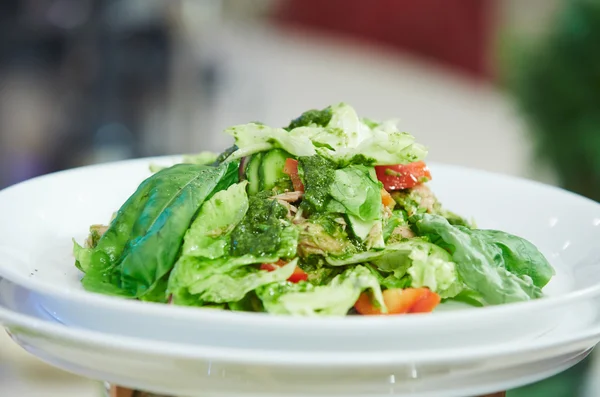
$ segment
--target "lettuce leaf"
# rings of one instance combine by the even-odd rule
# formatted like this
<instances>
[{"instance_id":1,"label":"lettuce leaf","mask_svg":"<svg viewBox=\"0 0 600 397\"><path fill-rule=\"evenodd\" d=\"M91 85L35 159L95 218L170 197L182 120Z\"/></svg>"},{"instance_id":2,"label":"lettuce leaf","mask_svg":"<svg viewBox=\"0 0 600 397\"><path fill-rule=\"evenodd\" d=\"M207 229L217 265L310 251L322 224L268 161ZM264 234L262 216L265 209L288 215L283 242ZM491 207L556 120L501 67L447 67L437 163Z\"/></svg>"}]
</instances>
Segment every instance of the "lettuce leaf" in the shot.
<instances>
[{"instance_id":1,"label":"lettuce leaf","mask_svg":"<svg viewBox=\"0 0 600 397\"><path fill-rule=\"evenodd\" d=\"M479 293L486 302L493 305L535 299L542 296L542 290L532 282L532 278L525 274L520 275L512 273L507 269L505 255L499 246L490 242L490 237L472 229L465 227L451 225L443 216L428 214L414 216L415 226L420 234L426 235L438 244L442 245L450 251L460 278L469 288ZM521 256L516 256L512 259L520 262L526 262L529 258Z\"/></svg>"},{"instance_id":2,"label":"lettuce leaf","mask_svg":"<svg viewBox=\"0 0 600 397\"><path fill-rule=\"evenodd\" d=\"M334 172L334 180L330 187L330 193L333 198L344 206L346 213L350 214L364 221L369 221L381 219L382 205L380 192L381 188L377 179L372 176L369 168L362 165L354 165L339 169Z\"/></svg>"},{"instance_id":3,"label":"lettuce leaf","mask_svg":"<svg viewBox=\"0 0 600 397\"><path fill-rule=\"evenodd\" d=\"M437 293L443 298L450 298L458 294L466 288L460 277L450 254L443 249L433 244L418 238L408 240L388 245L383 250L362 252L343 258L328 257L324 259L332 266L344 266L359 263L368 263L380 272L381 277L386 279L384 286L391 288L396 288L400 285L410 286L415 288L426 287ZM408 275L409 281L405 281Z\"/></svg>"},{"instance_id":4,"label":"lettuce leaf","mask_svg":"<svg viewBox=\"0 0 600 397\"><path fill-rule=\"evenodd\" d=\"M407 241L414 246L409 256L411 264L407 271L411 278L411 287L415 288L426 287L437 293L443 298L453 298L466 288L459 278L456 266L448 252L433 244L422 242L412 243L417 239Z\"/></svg>"},{"instance_id":5,"label":"lettuce leaf","mask_svg":"<svg viewBox=\"0 0 600 397\"><path fill-rule=\"evenodd\" d=\"M383 236L383 231L382 220L378 219L365 221L353 215L347 214L348 223L353 234L359 241L363 242L366 249L377 248L384 248L385 244Z\"/></svg>"},{"instance_id":6,"label":"lettuce leaf","mask_svg":"<svg viewBox=\"0 0 600 397\"><path fill-rule=\"evenodd\" d=\"M359 117L353 108L346 104L340 103L330 107L323 111L309 111L293 122L286 129L269 127L256 123L234 126L224 131L234 137L238 150L232 154L231 159L237 159L258 152L280 147L296 157L311 156L318 154L339 164L352 164L357 158L371 165L404 164L424 159L427 154L426 148L416 142L412 135L398 130L396 122L392 120L377 124L365 121Z\"/></svg>"},{"instance_id":7,"label":"lettuce leaf","mask_svg":"<svg viewBox=\"0 0 600 397\"><path fill-rule=\"evenodd\" d=\"M238 159L258 152L267 151L271 149L278 148L282 149L298 157L305 156L312 156L316 154L315 149L310 139L312 131L310 127L303 127L297 128L289 132L282 128L274 128L266 126L262 124L251 123L230 127L224 132L234 137L236 145L239 149L232 153L229 159Z\"/></svg>"},{"instance_id":8,"label":"lettuce leaf","mask_svg":"<svg viewBox=\"0 0 600 397\"><path fill-rule=\"evenodd\" d=\"M294 260L272 272L261 270L251 265L262 263L273 263L279 260L279 256L265 257L258 257L251 255L246 255L241 257L221 258L210 260L205 260L195 257L183 257L178 261L169 278L168 291L172 294L173 304L201 306L207 303L227 303L241 300L249 292L264 284L283 281L290 277L298 261Z\"/></svg>"},{"instance_id":9,"label":"lettuce leaf","mask_svg":"<svg viewBox=\"0 0 600 397\"><path fill-rule=\"evenodd\" d=\"M227 253L229 244L229 235L246 214L249 206L249 201L246 192L247 181L232 185L226 190L218 192L209 200L203 204L190 228L186 233L183 246L183 255L202 257L210 259L221 257Z\"/></svg>"},{"instance_id":10,"label":"lettuce leaf","mask_svg":"<svg viewBox=\"0 0 600 397\"><path fill-rule=\"evenodd\" d=\"M383 272L376 267L369 264L363 265L368 268L375 277L377 278L380 285L388 289L403 289L411 287L411 283L412 281L410 276L406 275L402 277L398 277L392 273Z\"/></svg>"},{"instance_id":11,"label":"lettuce leaf","mask_svg":"<svg viewBox=\"0 0 600 397\"><path fill-rule=\"evenodd\" d=\"M263 303L265 311L274 314L303 315L301 316L331 315L344 316L351 309L363 291L369 290L373 297L373 301L382 307L383 311L387 311L377 278L363 265L348 269L335 277L326 285L318 286L308 283L292 283L286 282L266 285L257 289L256 293Z\"/></svg>"},{"instance_id":12,"label":"lettuce leaf","mask_svg":"<svg viewBox=\"0 0 600 397\"><path fill-rule=\"evenodd\" d=\"M339 162L351 163L355 156L359 156L364 159L369 159L370 165L404 164L425 159L428 150L423 146L415 142L415 138L410 134L398 131L396 120L390 120L376 125L372 128L360 118L352 107L344 103L332 106L332 117L326 128L322 129L319 133L314 134L312 140L317 143L317 152L323 156Z\"/></svg>"},{"instance_id":13,"label":"lettuce leaf","mask_svg":"<svg viewBox=\"0 0 600 397\"><path fill-rule=\"evenodd\" d=\"M329 190L330 195L333 199L328 202L326 211L346 214L349 225L355 237L365 244L366 249L375 248L383 248L385 245L383 232L382 207L379 183L372 173L372 168L361 165L353 165L335 170L334 177Z\"/></svg>"},{"instance_id":14,"label":"lettuce leaf","mask_svg":"<svg viewBox=\"0 0 600 397\"><path fill-rule=\"evenodd\" d=\"M243 182L232 186L227 190L214 195L202 208L186 236L182 255L171 273L168 284L168 290L172 295L174 303L185 305L203 305L207 302L212 303L229 303L243 298L246 293L260 285L285 280L292 274L294 268L287 265L269 274L251 265L276 262L282 258L296 257L299 230L285 218L286 211L278 202L260 194L247 199L245 189L246 183Z\"/></svg>"},{"instance_id":15,"label":"lettuce leaf","mask_svg":"<svg viewBox=\"0 0 600 397\"><path fill-rule=\"evenodd\" d=\"M555 270L549 263L542 253L530 242L519 237L501 231L493 230L476 230L475 232L489 243L494 244L502 250L505 267L512 273L522 277L526 276L531 278L535 285L542 288L546 285L555 274Z\"/></svg>"},{"instance_id":16,"label":"lettuce leaf","mask_svg":"<svg viewBox=\"0 0 600 397\"><path fill-rule=\"evenodd\" d=\"M260 270L249 266L238 268L228 273L214 274L191 285L188 290L191 295L197 295L199 300L217 303L235 302L244 298L247 293L263 285L287 280L293 273L297 263L297 258L287 264L273 271Z\"/></svg>"}]
</instances>

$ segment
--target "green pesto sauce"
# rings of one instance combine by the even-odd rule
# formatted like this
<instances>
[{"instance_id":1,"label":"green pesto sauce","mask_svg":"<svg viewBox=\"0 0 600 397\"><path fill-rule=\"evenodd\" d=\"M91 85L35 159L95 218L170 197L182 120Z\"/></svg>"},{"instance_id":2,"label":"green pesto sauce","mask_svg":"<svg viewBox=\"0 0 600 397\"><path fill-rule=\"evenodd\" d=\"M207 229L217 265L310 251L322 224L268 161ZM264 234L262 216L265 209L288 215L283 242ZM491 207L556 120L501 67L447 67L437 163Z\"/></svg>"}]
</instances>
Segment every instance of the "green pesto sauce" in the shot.
<instances>
[{"instance_id":1,"label":"green pesto sauce","mask_svg":"<svg viewBox=\"0 0 600 397\"><path fill-rule=\"evenodd\" d=\"M363 165L368 167L372 167L376 164L376 160L374 158L366 156L363 154L354 155L354 156L348 160L344 160L339 162L338 167L342 168L346 167L350 165Z\"/></svg>"},{"instance_id":2,"label":"green pesto sauce","mask_svg":"<svg viewBox=\"0 0 600 397\"><path fill-rule=\"evenodd\" d=\"M245 216L232 232L231 236L230 253L233 256L240 256L248 254L259 256L268 254L277 251L281 244L281 234L285 226L281 221L287 214L287 210L275 200L269 199L270 192L261 192L249 198L249 209Z\"/></svg>"},{"instance_id":3,"label":"green pesto sauce","mask_svg":"<svg viewBox=\"0 0 600 397\"><path fill-rule=\"evenodd\" d=\"M328 213L315 216L310 218L310 222L318 224L323 227L324 232L333 237L343 237L343 231L341 225L335 220L341 215L337 214Z\"/></svg>"},{"instance_id":4,"label":"green pesto sauce","mask_svg":"<svg viewBox=\"0 0 600 397\"><path fill-rule=\"evenodd\" d=\"M319 212L323 211L330 197L330 186L334 179L336 166L334 162L317 155L316 156L304 157L299 158L299 164L303 171L304 183L305 192L301 209L311 212Z\"/></svg>"},{"instance_id":5,"label":"green pesto sauce","mask_svg":"<svg viewBox=\"0 0 600 397\"><path fill-rule=\"evenodd\" d=\"M308 278L308 282L316 286L328 284L334 277L342 273L347 268L342 266L334 267L324 265L320 256L313 256L315 257L308 258L300 263L300 267L307 273Z\"/></svg>"},{"instance_id":6,"label":"green pesto sauce","mask_svg":"<svg viewBox=\"0 0 600 397\"><path fill-rule=\"evenodd\" d=\"M299 117L291 122L285 129L289 131L295 128L313 125L324 127L329 123L332 117L332 112L330 107L320 110L313 109L305 112Z\"/></svg>"}]
</instances>

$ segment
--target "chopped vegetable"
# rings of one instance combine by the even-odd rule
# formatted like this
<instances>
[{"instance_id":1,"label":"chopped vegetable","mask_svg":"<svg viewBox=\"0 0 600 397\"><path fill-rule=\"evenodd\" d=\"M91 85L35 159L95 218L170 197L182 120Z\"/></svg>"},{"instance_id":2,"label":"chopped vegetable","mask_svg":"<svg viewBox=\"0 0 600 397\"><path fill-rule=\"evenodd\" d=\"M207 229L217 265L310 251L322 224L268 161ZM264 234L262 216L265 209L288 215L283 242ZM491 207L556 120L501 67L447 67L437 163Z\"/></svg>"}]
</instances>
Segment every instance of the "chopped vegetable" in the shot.
<instances>
[{"instance_id":1,"label":"chopped vegetable","mask_svg":"<svg viewBox=\"0 0 600 397\"><path fill-rule=\"evenodd\" d=\"M290 176L294 190L297 191L304 192L304 186L299 176L298 171L298 161L292 158L288 158L285 163L284 167L283 172Z\"/></svg>"},{"instance_id":2,"label":"chopped vegetable","mask_svg":"<svg viewBox=\"0 0 600 397\"><path fill-rule=\"evenodd\" d=\"M358 313L365 315L376 315L387 314L392 315L396 314L419 313L426 313L434 310L441 300L440 296L432 292L426 288L416 288L399 289L395 288L383 291L383 299L388 312L384 312L377 304L372 302L372 299L369 293L362 293L354 306Z\"/></svg>"},{"instance_id":3,"label":"chopped vegetable","mask_svg":"<svg viewBox=\"0 0 600 397\"><path fill-rule=\"evenodd\" d=\"M301 281L307 281L308 277L307 273L303 271L300 267L296 266L292 274L288 279L288 281L293 283L297 283ZM279 262L273 263L263 263L259 269L269 271L274 271L286 265L286 263L282 260L277 261Z\"/></svg>"},{"instance_id":4,"label":"chopped vegetable","mask_svg":"<svg viewBox=\"0 0 600 397\"><path fill-rule=\"evenodd\" d=\"M265 311L275 314L306 315L346 315L364 290L370 290L373 297L374 302L384 308L385 306L381 290L376 278L363 266L357 266L346 270L325 284L316 286L310 283L289 283L289 282L266 285L257 290L257 294L264 304Z\"/></svg>"},{"instance_id":5,"label":"chopped vegetable","mask_svg":"<svg viewBox=\"0 0 600 397\"><path fill-rule=\"evenodd\" d=\"M384 207L388 207L391 211L393 209L396 204L396 203L392 196L385 189L381 189L380 194L381 192L381 200Z\"/></svg>"},{"instance_id":6,"label":"chopped vegetable","mask_svg":"<svg viewBox=\"0 0 600 397\"><path fill-rule=\"evenodd\" d=\"M376 166L375 168L378 180L382 182L386 190L390 191L406 189L412 188L417 185L427 182L431 179L431 174L425 163L421 161L415 163L392 165Z\"/></svg>"}]
</instances>

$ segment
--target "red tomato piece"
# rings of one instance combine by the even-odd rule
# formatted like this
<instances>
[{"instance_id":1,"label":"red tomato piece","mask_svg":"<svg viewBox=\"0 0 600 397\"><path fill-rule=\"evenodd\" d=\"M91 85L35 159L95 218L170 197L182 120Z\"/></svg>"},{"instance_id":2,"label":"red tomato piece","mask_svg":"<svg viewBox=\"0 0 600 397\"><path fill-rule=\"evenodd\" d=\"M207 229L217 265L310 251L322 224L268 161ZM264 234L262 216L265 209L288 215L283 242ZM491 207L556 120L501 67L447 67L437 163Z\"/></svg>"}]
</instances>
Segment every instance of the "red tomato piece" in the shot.
<instances>
[{"instance_id":1,"label":"red tomato piece","mask_svg":"<svg viewBox=\"0 0 600 397\"><path fill-rule=\"evenodd\" d=\"M354 306L358 313L365 315L376 315L387 314L392 315L396 314L417 313L422 313L431 312L440 303L441 299L437 294L426 288L409 288L405 289L388 289L383 292L383 299L388 311L387 313L382 313L381 308L375 306L372 301L369 293L362 293Z\"/></svg>"},{"instance_id":2,"label":"red tomato piece","mask_svg":"<svg viewBox=\"0 0 600 397\"><path fill-rule=\"evenodd\" d=\"M383 292L384 301L388 310L388 314L405 314L409 312L411 308L418 299L421 293L418 289L406 288L408 289L388 289Z\"/></svg>"},{"instance_id":3,"label":"red tomato piece","mask_svg":"<svg viewBox=\"0 0 600 397\"><path fill-rule=\"evenodd\" d=\"M269 263L262 263L260 267L261 270L272 271L276 270L279 267L275 264Z\"/></svg>"},{"instance_id":4,"label":"red tomato piece","mask_svg":"<svg viewBox=\"0 0 600 397\"><path fill-rule=\"evenodd\" d=\"M293 273L288 279L288 281L295 283L302 281L307 281L309 275L300 268L301 267L296 266ZM284 260L280 260L276 263L265 263L261 264L260 269L268 271L273 271L287 264Z\"/></svg>"},{"instance_id":5,"label":"red tomato piece","mask_svg":"<svg viewBox=\"0 0 600 397\"><path fill-rule=\"evenodd\" d=\"M304 192L304 187L302 182L298 174L298 161L291 158L287 158L284 167L283 172L290 176L293 186L294 190L297 191Z\"/></svg>"},{"instance_id":6,"label":"red tomato piece","mask_svg":"<svg viewBox=\"0 0 600 397\"><path fill-rule=\"evenodd\" d=\"M359 314L364 315L377 315L381 314L380 308L375 306L372 302L371 297L369 293L361 293L361 294L355 304L354 307Z\"/></svg>"},{"instance_id":7,"label":"red tomato piece","mask_svg":"<svg viewBox=\"0 0 600 397\"><path fill-rule=\"evenodd\" d=\"M438 306L441 301L441 297L437 294L427 289L424 289L429 292L423 294L411 308L409 312L412 313L427 313L431 312Z\"/></svg>"},{"instance_id":8,"label":"red tomato piece","mask_svg":"<svg viewBox=\"0 0 600 397\"><path fill-rule=\"evenodd\" d=\"M377 175L378 180L382 182L386 190L389 191L412 188L417 185L431 180L431 174L427 166L424 162L420 161L408 164L389 165L375 166L375 170Z\"/></svg>"},{"instance_id":9,"label":"red tomato piece","mask_svg":"<svg viewBox=\"0 0 600 397\"><path fill-rule=\"evenodd\" d=\"M308 279L308 274L301 269L300 267L296 266L293 273L287 280L293 283L297 283L301 281L307 281Z\"/></svg>"}]
</instances>

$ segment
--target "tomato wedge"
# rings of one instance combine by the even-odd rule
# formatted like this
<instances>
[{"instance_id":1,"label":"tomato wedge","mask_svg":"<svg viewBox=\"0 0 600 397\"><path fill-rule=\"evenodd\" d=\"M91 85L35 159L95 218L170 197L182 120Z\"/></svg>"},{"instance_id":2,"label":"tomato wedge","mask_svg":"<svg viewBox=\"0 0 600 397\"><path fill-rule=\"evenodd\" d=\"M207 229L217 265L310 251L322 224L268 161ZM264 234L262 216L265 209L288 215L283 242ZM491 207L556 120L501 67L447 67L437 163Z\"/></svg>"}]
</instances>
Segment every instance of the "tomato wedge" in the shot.
<instances>
[{"instance_id":1,"label":"tomato wedge","mask_svg":"<svg viewBox=\"0 0 600 397\"><path fill-rule=\"evenodd\" d=\"M271 263L262 263L260 267L261 270L271 271L275 271L279 266L275 264Z\"/></svg>"},{"instance_id":2,"label":"tomato wedge","mask_svg":"<svg viewBox=\"0 0 600 397\"><path fill-rule=\"evenodd\" d=\"M389 191L412 188L413 187L424 182L431 180L431 174L427 166L424 162L421 161L408 164L374 166L378 180L383 183L385 190Z\"/></svg>"},{"instance_id":3,"label":"tomato wedge","mask_svg":"<svg viewBox=\"0 0 600 397\"><path fill-rule=\"evenodd\" d=\"M362 293L355 304L355 308L357 312L363 315L399 314L414 313L424 313L433 311L441 300L440 296L426 288L409 288L405 289L388 289L382 292L384 301L389 313L382 313L380 308L375 306L372 302L370 295L367 293Z\"/></svg>"},{"instance_id":4,"label":"tomato wedge","mask_svg":"<svg viewBox=\"0 0 600 397\"><path fill-rule=\"evenodd\" d=\"M364 315L377 315L382 314L380 308L375 306L372 302L371 297L369 293L361 293L361 294L355 304L354 307L359 314Z\"/></svg>"},{"instance_id":5,"label":"tomato wedge","mask_svg":"<svg viewBox=\"0 0 600 397\"><path fill-rule=\"evenodd\" d=\"M302 182L298 174L298 161L291 158L287 158L284 167L283 172L290 176L294 190L297 191L304 192L304 187Z\"/></svg>"},{"instance_id":6,"label":"tomato wedge","mask_svg":"<svg viewBox=\"0 0 600 397\"><path fill-rule=\"evenodd\" d=\"M307 281L308 279L308 274L301 269L300 267L296 266L293 273L292 274L287 280L293 283L297 283L301 281Z\"/></svg>"},{"instance_id":7,"label":"tomato wedge","mask_svg":"<svg viewBox=\"0 0 600 397\"><path fill-rule=\"evenodd\" d=\"M388 314L404 314L409 312L411 308L418 300L421 294L426 292L421 290L408 288L409 289L390 289L383 291L384 301L388 309Z\"/></svg>"},{"instance_id":8,"label":"tomato wedge","mask_svg":"<svg viewBox=\"0 0 600 397\"><path fill-rule=\"evenodd\" d=\"M287 280L293 283L297 283L301 281L307 281L308 277L307 273L303 271L300 267L296 266L293 273ZM265 263L261 264L260 269L268 271L273 271L285 265L287 263L280 259L277 263Z\"/></svg>"},{"instance_id":9,"label":"tomato wedge","mask_svg":"<svg viewBox=\"0 0 600 397\"><path fill-rule=\"evenodd\" d=\"M428 292L422 294L420 297L410 309L409 312L412 313L427 313L433 311L436 306L441 302L441 297L437 294L427 289L424 289Z\"/></svg>"}]
</instances>

